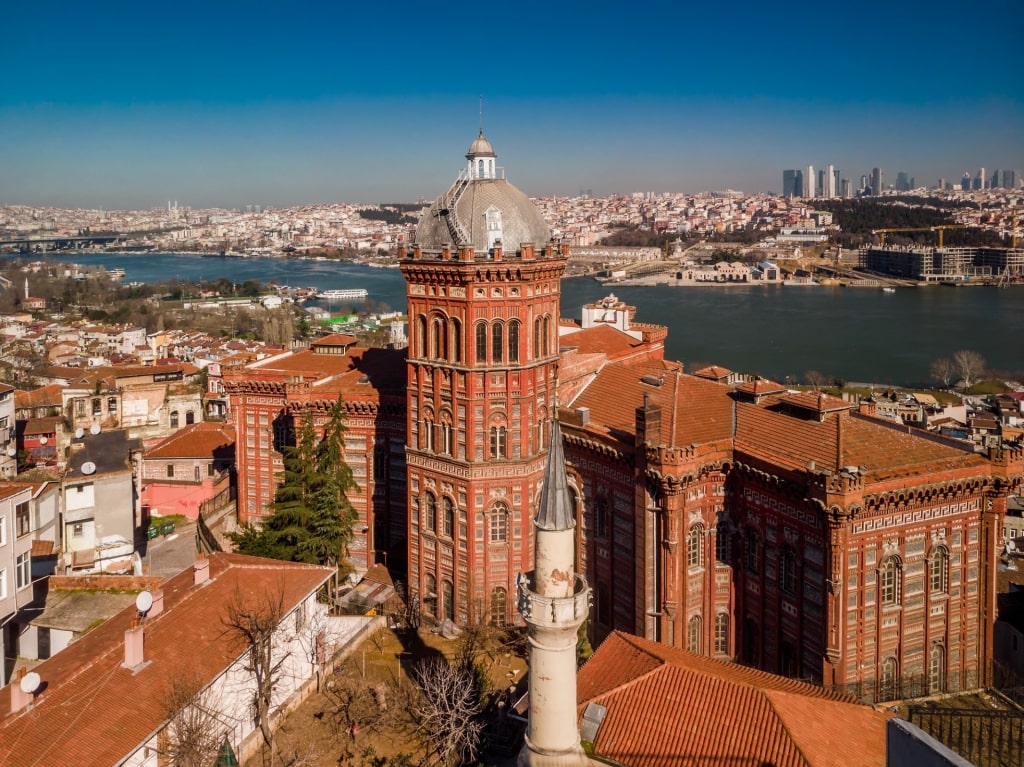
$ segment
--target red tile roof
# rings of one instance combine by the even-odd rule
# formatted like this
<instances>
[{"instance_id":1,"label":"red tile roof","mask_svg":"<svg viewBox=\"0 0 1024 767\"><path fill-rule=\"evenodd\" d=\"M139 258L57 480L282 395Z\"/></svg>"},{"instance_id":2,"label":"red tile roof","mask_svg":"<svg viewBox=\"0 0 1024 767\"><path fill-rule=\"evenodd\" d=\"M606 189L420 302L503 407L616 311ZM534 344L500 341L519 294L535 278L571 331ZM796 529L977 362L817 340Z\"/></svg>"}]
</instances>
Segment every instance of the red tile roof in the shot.
<instances>
[{"instance_id":1,"label":"red tile roof","mask_svg":"<svg viewBox=\"0 0 1024 767\"><path fill-rule=\"evenodd\" d=\"M330 568L220 553L211 556L209 582L196 587L191 567L164 584L164 612L144 623L144 666L133 669L124 668L124 635L136 615L134 604L35 668L45 685L31 708L11 715L5 693L0 718L0 765L114 765L148 739L167 719L162 700L171 679L186 667L205 683L214 680L243 650L224 627L225 608L238 593L246 597L282 589L286 613L334 574Z\"/></svg>"},{"instance_id":2,"label":"red tile roof","mask_svg":"<svg viewBox=\"0 0 1024 767\"><path fill-rule=\"evenodd\" d=\"M208 459L214 457L215 451L227 449L234 445L235 435L233 426L227 423L209 422L201 422L186 426L145 452L144 459L199 458Z\"/></svg>"},{"instance_id":3,"label":"red tile roof","mask_svg":"<svg viewBox=\"0 0 1024 767\"><path fill-rule=\"evenodd\" d=\"M681 764L771 764L780 767L882 767L886 762L885 728L888 715L822 688L615 632L606 639L578 674L578 698L580 715L590 701L606 706L608 713L595 738L595 754L637 767L676 767Z\"/></svg>"}]
</instances>

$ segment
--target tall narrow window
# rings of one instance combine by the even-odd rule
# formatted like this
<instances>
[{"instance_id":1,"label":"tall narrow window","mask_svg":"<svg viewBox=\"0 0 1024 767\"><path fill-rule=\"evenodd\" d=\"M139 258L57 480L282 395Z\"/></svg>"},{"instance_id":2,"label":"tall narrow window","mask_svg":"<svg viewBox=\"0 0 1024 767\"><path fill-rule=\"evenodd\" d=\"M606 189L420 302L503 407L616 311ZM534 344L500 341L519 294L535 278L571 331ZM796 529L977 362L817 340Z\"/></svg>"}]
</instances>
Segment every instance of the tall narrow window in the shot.
<instances>
[{"instance_id":1,"label":"tall narrow window","mask_svg":"<svg viewBox=\"0 0 1024 767\"><path fill-rule=\"evenodd\" d=\"M548 356L550 343L550 319L547 315L542 318L542 352L544 356Z\"/></svg>"},{"instance_id":2,"label":"tall narrow window","mask_svg":"<svg viewBox=\"0 0 1024 767\"><path fill-rule=\"evenodd\" d=\"M503 361L503 344L504 326L499 322L495 322L492 326L492 361L498 363Z\"/></svg>"},{"instance_id":3,"label":"tall narrow window","mask_svg":"<svg viewBox=\"0 0 1024 767\"><path fill-rule=\"evenodd\" d=\"M607 499L603 496L599 496L594 499L594 528L595 536L602 538L606 537L608 533L608 504Z\"/></svg>"},{"instance_id":4,"label":"tall narrow window","mask_svg":"<svg viewBox=\"0 0 1024 767\"><path fill-rule=\"evenodd\" d=\"M490 430L490 446L492 458L503 458L507 457L507 447L506 442L507 436L506 427L502 426L493 426Z\"/></svg>"},{"instance_id":5,"label":"tall narrow window","mask_svg":"<svg viewBox=\"0 0 1024 767\"><path fill-rule=\"evenodd\" d=\"M727 655L729 651L729 614L724 612L716 614L715 623L715 653L718 655Z\"/></svg>"},{"instance_id":6,"label":"tall narrow window","mask_svg":"<svg viewBox=\"0 0 1024 767\"><path fill-rule=\"evenodd\" d=\"M888 657L883 662L881 672L879 695L879 701L889 701L898 699L897 690L898 666L897 660L892 657Z\"/></svg>"},{"instance_id":7,"label":"tall narrow window","mask_svg":"<svg viewBox=\"0 0 1024 767\"><path fill-rule=\"evenodd\" d=\"M687 563L689 568L698 568L703 566L703 526L698 524L690 527L687 542Z\"/></svg>"},{"instance_id":8,"label":"tall narrow window","mask_svg":"<svg viewBox=\"0 0 1024 767\"><path fill-rule=\"evenodd\" d=\"M454 590L451 580L444 580L442 586L442 591L443 611L446 618L454 623L455 619Z\"/></svg>"},{"instance_id":9,"label":"tall narrow window","mask_svg":"<svg viewBox=\"0 0 1024 767\"><path fill-rule=\"evenodd\" d=\"M452 446L452 427L449 419L445 416L442 421L440 426L441 438L440 452L449 455L453 455Z\"/></svg>"},{"instance_id":10,"label":"tall narrow window","mask_svg":"<svg viewBox=\"0 0 1024 767\"><path fill-rule=\"evenodd\" d=\"M437 509L436 498L433 493L427 492L425 496L424 505L424 526L427 531L435 532L437 523Z\"/></svg>"},{"instance_id":11,"label":"tall narrow window","mask_svg":"<svg viewBox=\"0 0 1024 767\"><path fill-rule=\"evenodd\" d=\"M187 425L192 425L195 421L195 416L193 411L190 410L186 412L185 420Z\"/></svg>"},{"instance_id":12,"label":"tall narrow window","mask_svg":"<svg viewBox=\"0 0 1024 767\"><path fill-rule=\"evenodd\" d=\"M443 500L443 526L442 531L445 536L450 538L454 537L455 517L454 504L450 498L446 497Z\"/></svg>"},{"instance_id":13,"label":"tall narrow window","mask_svg":"<svg viewBox=\"0 0 1024 767\"><path fill-rule=\"evenodd\" d=\"M436 615L437 607L436 579L433 574L427 573L425 577L425 585L423 599L423 603L425 611L428 615Z\"/></svg>"},{"instance_id":14,"label":"tall narrow window","mask_svg":"<svg viewBox=\"0 0 1024 767\"><path fill-rule=\"evenodd\" d=\"M476 359L473 361L477 364L481 364L487 362L487 328L486 324L481 322L475 326L475 355Z\"/></svg>"},{"instance_id":15,"label":"tall narrow window","mask_svg":"<svg viewBox=\"0 0 1024 767\"><path fill-rule=\"evenodd\" d=\"M520 322L513 320L508 324L508 359L510 363L517 363L519 360L519 336Z\"/></svg>"},{"instance_id":16,"label":"tall narrow window","mask_svg":"<svg viewBox=\"0 0 1024 767\"><path fill-rule=\"evenodd\" d=\"M508 507L499 502L494 508L490 515L489 526L489 537L490 543L503 543L507 541L508 537Z\"/></svg>"},{"instance_id":17,"label":"tall narrow window","mask_svg":"<svg viewBox=\"0 0 1024 767\"><path fill-rule=\"evenodd\" d=\"M941 692L945 689L945 658L944 649L939 643L932 646L929 656L928 677L928 690L929 694L933 694Z\"/></svg>"},{"instance_id":18,"label":"tall narrow window","mask_svg":"<svg viewBox=\"0 0 1024 767\"><path fill-rule=\"evenodd\" d=\"M422 449L430 451L434 451L434 422L429 418L425 418L422 422L421 440L420 440Z\"/></svg>"},{"instance_id":19,"label":"tall narrow window","mask_svg":"<svg viewBox=\"0 0 1024 767\"><path fill-rule=\"evenodd\" d=\"M497 587L492 590L491 596L490 625L501 628L505 626L507 621L507 609L508 599L506 589Z\"/></svg>"},{"instance_id":20,"label":"tall narrow window","mask_svg":"<svg viewBox=\"0 0 1024 767\"><path fill-rule=\"evenodd\" d=\"M455 363L462 363L462 338L461 323L457 320L452 320L450 324L450 330L451 336L450 343L451 355L450 360Z\"/></svg>"},{"instance_id":21,"label":"tall narrow window","mask_svg":"<svg viewBox=\"0 0 1024 767\"><path fill-rule=\"evenodd\" d=\"M687 648L690 652L699 653L702 651L702 620L700 616L694 616L689 620L688 627L688 637Z\"/></svg>"},{"instance_id":22,"label":"tall narrow window","mask_svg":"<svg viewBox=\"0 0 1024 767\"><path fill-rule=\"evenodd\" d=\"M745 541L745 561L747 570L753 574L759 574L761 569L760 552L760 541L757 531L752 528L748 528L746 532Z\"/></svg>"},{"instance_id":23,"label":"tall narrow window","mask_svg":"<svg viewBox=\"0 0 1024 767\"><path fill-rule=\"evenodd\" d=\"M930 590L932 594L942 594L948 592L948 553L946 549L940 546L934 550L928 563L929 571L929 578Z\"/></svg>"},{"instance_id":24,"label":"tall narrow window","mask_svg":"<svg viewBox=\"0 0 1024 767\"><path fill-rule=\"evenodd\" d=\"M537 317L534 321L534 340L533 344L534 358L537 359L543 356L541 349L541 319Z\"/></svg>"},{"instance_id":25,"label":"tall narrow window","mask_svg":"<svg viewBox=\"0 0 1024 767\"><path fill-rule=\"evenodd\" d=\"M170 428L178 428L179 424L179 412L175 410L170 412Z\"/></svg>"},{"instance_id":26,"label":"tall narrow window","mask_svg":"<svg viewBox=\"0 0 1024 767\"><path fill-rule=\"evenodd\" d=\"M715 553L716 559L719 563L726 564L730 564L730 532L728 522L724 519L722 514L719 514L716 527L715 546Z\"/></svg>"},{"instance_id":27,"label":"tall narrow window","mask_svg":"<svg viewBox=\"0 0 1024 767\"><path fill-rule=\"evenodd\" d=\"M881 604L886 605L896 605L900 603L901 596L902 564L897 556L889 556L882 563L879 573L879 585Z\"/></svg>"},{"instance_id":28,"label":"tall narrow window","mask_svg":"<svg viewBox=\"0 0 1024 767\"><path fill-rule=\"evenodd\" d=\"M780 588L784 592L793 596L796 592L796 586L797 582L796 571L796 563L794 551L789 547L784 547L780 555L779 574Z\"/></svg>"},{"instance_id":29,"label":"tall narrow window","mask_svg":"<svg viewBox=\"0 0 1024 767\"><path fill-rule=\"evenodd\" d=\"M427 357L428 353L426 339L426 318L421 315L417 317L416 324L415 344L414 355L421 357Z\"/></svg>"}]
</instances>

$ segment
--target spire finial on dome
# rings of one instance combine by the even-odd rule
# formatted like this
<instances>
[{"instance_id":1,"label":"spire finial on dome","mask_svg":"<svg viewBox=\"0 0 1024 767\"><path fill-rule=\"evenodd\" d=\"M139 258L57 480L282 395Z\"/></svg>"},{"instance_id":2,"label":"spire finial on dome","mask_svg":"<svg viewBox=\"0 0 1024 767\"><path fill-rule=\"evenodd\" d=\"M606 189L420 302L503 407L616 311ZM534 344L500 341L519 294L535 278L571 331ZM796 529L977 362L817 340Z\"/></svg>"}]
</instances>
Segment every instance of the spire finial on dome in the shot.
<instances>
[{"instance_id":1,"label":"spire finial on dome","mask_svg":"<svg viewBox=\"0 0 1024 767\"><path fill-rule=\"evenodd\" d=\"M482 117L483 99L482 93L479 98L479 136L483 137Z\"/></svg>"}]
</instances>

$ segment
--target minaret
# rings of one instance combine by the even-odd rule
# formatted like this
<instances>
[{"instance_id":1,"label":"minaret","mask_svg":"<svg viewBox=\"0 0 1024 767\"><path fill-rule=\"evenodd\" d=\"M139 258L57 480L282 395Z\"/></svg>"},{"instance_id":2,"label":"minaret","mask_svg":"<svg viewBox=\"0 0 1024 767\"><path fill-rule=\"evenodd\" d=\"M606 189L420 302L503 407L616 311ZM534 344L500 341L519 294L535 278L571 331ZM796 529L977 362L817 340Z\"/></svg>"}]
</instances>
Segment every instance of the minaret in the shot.
<instances>
[{"instance_id":1,"label":"minaret","mask_svg":"<svg viewBox=\"0 0 1024 767\"><path fill-rule=\"evenodd\" d=\"M534 570L520 576L518 588L519 611L527 624L529 643L529 721L525 744L518 761L525 767L590 764L581 746L577 718L576 681L576 655L577 633L589 614L590 591L585 578L574 571L575 545L575 521L571 506L559 422L553 419L544 480L534 524L536 531Z\"/></svg>"}]
</instances>

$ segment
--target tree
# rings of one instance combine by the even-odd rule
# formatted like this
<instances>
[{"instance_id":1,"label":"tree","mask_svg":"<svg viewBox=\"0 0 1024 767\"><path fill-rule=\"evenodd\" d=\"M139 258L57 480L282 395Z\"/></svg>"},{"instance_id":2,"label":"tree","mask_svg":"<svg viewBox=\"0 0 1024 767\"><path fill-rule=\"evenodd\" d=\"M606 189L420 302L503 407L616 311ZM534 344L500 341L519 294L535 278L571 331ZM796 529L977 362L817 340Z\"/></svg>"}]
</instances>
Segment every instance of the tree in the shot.
<instances>
[{"instance_id":1,"label":"tree","mask_svg":"<svg viewBox=\"0 0 1024 767\"><path fill-rule=\"evenodd\" d=\"M956 375L957 370L956 366L952 360L948 358L940 358L932 362L930 368L930 374L935 381L944 389L948 389L952 384Z\"/></svg>"},{"instance_id":2,"label":"tree","mask_svg":"<svg viewBox=\"0 0 1024 767\"><path fill-rule=\"evenodd\" d=\"M808 385L816 390L820 390L827 384L827 378L823 374L816 370L807 370L804 377Z\"/></svg>"},{"instance_id":3,"label":"tree","mask_svg":"<svg viewBox=\"0 0 1024 767\"><path fill-rule=\"evenodd\" d=\"M986 363L984 357L975 351L967 350L961 350L954 353L953 358L953 362L960 376L963 388L968 390L984 374Z\"/></svg>"},{"instance_id":4,"label":"tree","mask_svg":"<svg viewBox=\"0 0 1024 767\"><path fill-rule=\"evenodd\" d=\"M259 528L247 524L229 536L241 553L285 560L340 567L343 571L348 569L348 548L353 538L358 515L348 496L358 488L351 470L344 458L345 413L343 400L340 396L332 407L322 433L317 429L312 411L306 410L294 445L284 447L284 471L268 516Z\"/></svg>"},{"instance_id":5,"label":"tree","mask_svg":"<svg viewBox=\"0 0 1024 767\"><path fill-rule=\"evenodd\" d=\"M204 689L198 676L184 668L181 673L173 675L160 701L169 724L162 735L162 752L171 767L208 767L215 761L225 737L227 728L216 713L221 709L220 700L208 689Z\"/></svg>"},{"instance_id":6,"label":"tree","mask_svg":"<svg viewBox=\"0 0 1024 767\"><path fill-rule=\"evenodd\" d=\"M283 672L283 667L289 655L281 646L284 639L280 625L284 616L284 588L280 588L247 597L237 590L227 607L227 613L223 621L226 630L245 650L244 669L251 675L254 685L251 693L255 724L259 728L268 750L273 753L274 732L271 726L270 715L274 694Z\"/></svg>"},{"instance_id":7,"label":"tree","mask_svg":"<svg viewBox=\"0 0 1024 767\"><path fill-rule=\"evenodd\" d=\"M484 723L481 718L483 707L477 693L477 684L472 674L451 664L443 658L435 657L420 662L414 669L415 678L423 693L412 705L412 713L417 729L431 743L430 764L445 766L473 762L479 754Z\"/></svg>"}]
</instances>

